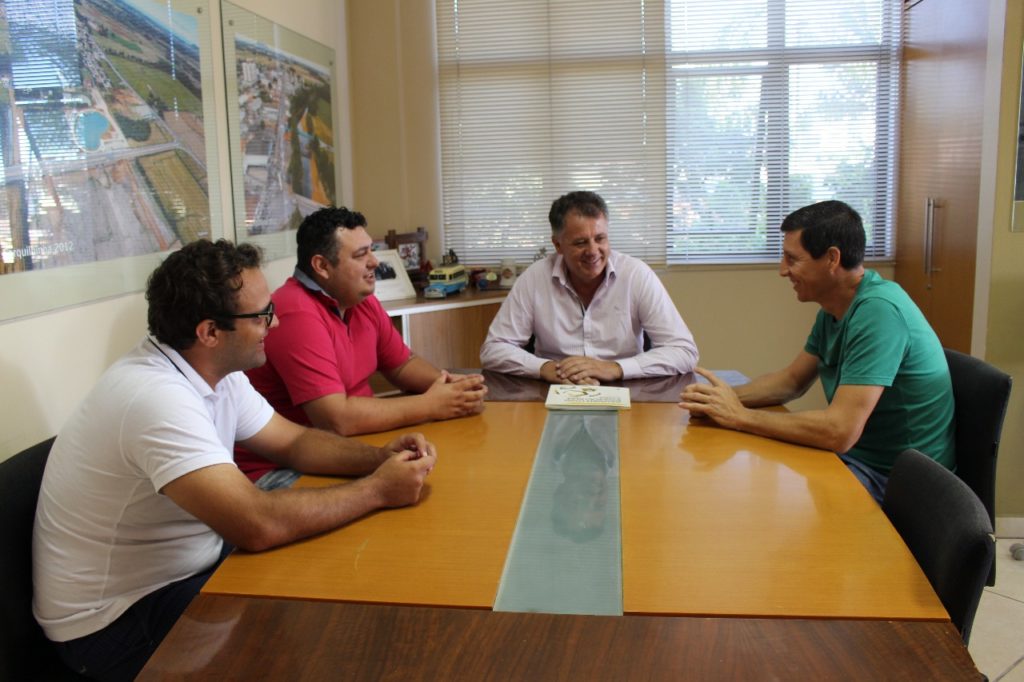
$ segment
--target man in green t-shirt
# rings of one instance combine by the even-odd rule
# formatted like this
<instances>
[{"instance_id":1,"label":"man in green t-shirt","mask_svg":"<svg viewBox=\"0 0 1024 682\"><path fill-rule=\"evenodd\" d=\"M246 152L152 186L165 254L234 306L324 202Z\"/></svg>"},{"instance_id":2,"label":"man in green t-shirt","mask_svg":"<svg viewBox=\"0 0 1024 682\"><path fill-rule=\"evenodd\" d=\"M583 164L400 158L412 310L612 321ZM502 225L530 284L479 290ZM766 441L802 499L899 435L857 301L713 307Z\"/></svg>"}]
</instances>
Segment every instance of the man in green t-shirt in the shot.
<instances>
[{"instance_id":1,"label":"man in green t-shirt","mask_svg":"<svg viewBox=\"0 0 1024 682\"><path fill-rule=\"evenodd\" d=\"M680 406L693 414L708 417L726 427L836 452L877 501L881 501L890 470L899 452L914 447L952 470L955 464L952 385L942 346L920 310L900 286L863 267L865 232L858 212L841 201L825 201L801 208L786 217L781 226L784 238L780 275L789 278L800 302L815 302L821 307L803 350L787 368L760 377L734 390L709 371L696 368L711 384L693 384L682 392ZM817 377L821 379L828 405L825 409L785 413L751 409L784 403L803 395Z\"/></svg>"}]
</instances>

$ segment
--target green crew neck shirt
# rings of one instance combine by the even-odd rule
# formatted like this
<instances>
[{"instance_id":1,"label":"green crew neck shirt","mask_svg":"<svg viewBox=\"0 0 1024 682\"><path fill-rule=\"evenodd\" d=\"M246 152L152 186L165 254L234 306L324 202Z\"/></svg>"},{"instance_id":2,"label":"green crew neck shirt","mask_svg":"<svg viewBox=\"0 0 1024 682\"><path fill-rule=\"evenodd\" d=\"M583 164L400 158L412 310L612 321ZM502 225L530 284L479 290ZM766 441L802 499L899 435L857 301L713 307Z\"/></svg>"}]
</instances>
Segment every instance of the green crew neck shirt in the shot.
<instances>
[{"instance_id":1,"label":"green crew neck shirt","mask_svg":"<svg viewBox=\"0 0 1024 682\"><path fill-rule=\"evenodd\" d=\"M917 306L897 283L883 279L876 271L866 270L852 303L842 318L838 320L823 310L819 311L804 349L818 358L818 370L827 400L831 403L837 388L842 385L868 385L885 387L855 446L846 454L887 475L897 456L906 448L916 448L952 470L955 466L954 441L954 403L950 375L941 343Z\"/></svg>"}]
</instances>

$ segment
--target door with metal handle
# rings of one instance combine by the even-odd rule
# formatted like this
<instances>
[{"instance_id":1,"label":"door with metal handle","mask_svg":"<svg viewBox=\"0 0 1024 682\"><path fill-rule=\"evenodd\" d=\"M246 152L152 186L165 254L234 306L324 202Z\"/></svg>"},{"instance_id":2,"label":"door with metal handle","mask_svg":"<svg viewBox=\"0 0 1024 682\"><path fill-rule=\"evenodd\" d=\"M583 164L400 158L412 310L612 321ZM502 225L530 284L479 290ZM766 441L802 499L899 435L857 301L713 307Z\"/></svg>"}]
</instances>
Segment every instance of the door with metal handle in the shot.
<instances>
[{"instance_id":1,"label":"door with metal handle","mask_svg":"<svg viewBox=\"0 0 1024 682\"><path fill-rule=\"evenodd\" d=\"M927 197L924 220L924 272L926 279L926 289L932 289L932 274L936 272L941 272L941 269L934 267L935 215L935 210L942 207L940 201L932 197Z\"/></svg>"}]
</instances>

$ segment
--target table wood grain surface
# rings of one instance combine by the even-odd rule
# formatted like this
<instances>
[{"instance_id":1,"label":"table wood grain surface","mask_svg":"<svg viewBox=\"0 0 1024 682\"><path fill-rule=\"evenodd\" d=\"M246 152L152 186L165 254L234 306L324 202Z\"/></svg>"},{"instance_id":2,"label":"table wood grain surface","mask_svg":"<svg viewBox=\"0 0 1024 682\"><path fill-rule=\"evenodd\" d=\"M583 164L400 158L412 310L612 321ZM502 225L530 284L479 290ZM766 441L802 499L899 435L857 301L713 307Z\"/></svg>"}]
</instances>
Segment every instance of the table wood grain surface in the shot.
<instances>
[{"instance_id":1,"label":"table wood grain surface","mask_svg":"<svg viewBox=\"0 0 1024 682\"><path fill-rule=\"evenodd\" d=\"M866 680L977 680L982 679L951 623L927 621L764 619L636 616L613 617L493 612L451 608L390 606L204 595L197 596L137 679L142 681L199 680L531 680Z\"/></svg>"},{"instance_id":2,"label":"table wood grain surface","mask_svg":"<svg viewBox=\"0 0 1024 682\"><path fill-rule=\"evenodd\" d=\"M619 416L624 608L627 613L650 614L946 620L947 615L915 561L881 511L833 454L690 422L687 413L670 403L639 403ZM546 415L541 403L489 403L482 415L416 427L438 446L440 456L424 499L415 507L380 512L319 537L259 554L235 553L224 562L204 588L205 593L353 602L491 608ZM325 485L337 481L306 476L302 485ZM368 442L384 443L397 432L364 437Z\"/></svg>"}]
</instances>

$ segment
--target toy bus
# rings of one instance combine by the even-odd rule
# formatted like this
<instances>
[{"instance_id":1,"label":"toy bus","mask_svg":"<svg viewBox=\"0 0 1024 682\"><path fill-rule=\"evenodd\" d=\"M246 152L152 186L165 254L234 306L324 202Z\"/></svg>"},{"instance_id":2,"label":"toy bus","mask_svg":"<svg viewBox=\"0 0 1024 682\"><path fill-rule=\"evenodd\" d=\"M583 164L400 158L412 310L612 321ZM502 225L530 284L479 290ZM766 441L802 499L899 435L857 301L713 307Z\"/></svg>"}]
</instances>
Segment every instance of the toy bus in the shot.
<instances>
[{"instance_id":1,"label":"toy bus","mask_svg":"<svg viewBox=\"0 0 1024 682\"><path fill-rule=\"evenodd\" d=\"M443 298L450 294L458 293L468 286L468 276L463 265L446 265L431 270L428 277L428 285L424 290L424 297L429 298Z\"/></svg>"}]
</instances>

